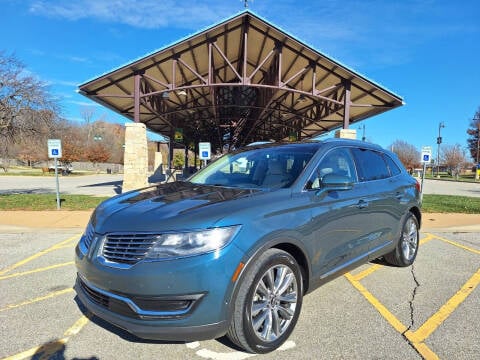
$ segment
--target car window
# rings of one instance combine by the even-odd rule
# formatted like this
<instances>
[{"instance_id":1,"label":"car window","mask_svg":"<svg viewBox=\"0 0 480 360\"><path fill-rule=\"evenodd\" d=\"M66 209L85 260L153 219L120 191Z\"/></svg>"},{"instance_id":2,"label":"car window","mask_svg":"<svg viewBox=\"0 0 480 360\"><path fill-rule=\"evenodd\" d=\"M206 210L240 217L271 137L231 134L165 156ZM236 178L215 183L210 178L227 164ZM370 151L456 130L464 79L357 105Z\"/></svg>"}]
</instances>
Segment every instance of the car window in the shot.
<instances>
[{"instance_id":1,"label":"car window","mask_svg":"<svg viewBox=\"0 0 480 360\"><path fill-rule=\"evenodd\" d=\"M389 156L385 154L384 153L384 158L387 164L391 176L395 176L401 173L401 171L400 169L393 159Z\"/></svg>"},{"instance_id":2,"label":"car window","mask_svg":"<svg viewBox=\"0 0 480 360\"><path fill-rule=\"evenodd\" d=\"M305 188L308 189L319 189L322 185L322 178L326 175L330 174L344 176L348 178L353 182L356 182L356 176L354 164L350 152L348 148L339 148L330 151L323 157L318 166L308 181Z\"/></svg>"},{"instance_id":3,"label":"car window","mask_svg":"<svg viewBox=\"0 0 480 360\"><path fill-rule=\"evenodd\" d=\"M357 167L358 175L360 182L376 180L383 179L390 177L390 173L387 167L387 165L381 153L373 150L365 149L354 148L352 151Z\"/></svg>"},{"instance_id":4,"label":"car window","mask_svg":"<svg viewBox=\"0 0 480 360\"><path fill-rule=\"evenodd\" d=\"M234 153L227 154L222 157L199 172L189 179L192 183L213 185L252 188L252 187L269 188L268 189L289 187L297 178L317 150L318 145L314 144L296 144L296 146L290 145L273 147L257 148L253 147Z\"/></svg>"}]
</instances>

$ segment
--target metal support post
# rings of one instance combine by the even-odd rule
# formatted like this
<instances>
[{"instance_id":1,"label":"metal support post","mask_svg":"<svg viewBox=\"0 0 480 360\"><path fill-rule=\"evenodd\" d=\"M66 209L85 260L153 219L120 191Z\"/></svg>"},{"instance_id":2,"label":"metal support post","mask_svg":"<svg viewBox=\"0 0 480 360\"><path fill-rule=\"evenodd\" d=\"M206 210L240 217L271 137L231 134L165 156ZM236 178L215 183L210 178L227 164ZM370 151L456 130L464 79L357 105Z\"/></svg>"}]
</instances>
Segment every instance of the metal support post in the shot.
<instances>
[{"instance_id":1,"label":"metal support post","mask_svg":"<svg viewBox=\"0 0 480 360\"><path fill-rule=\"evenodd\" d=\"M55 172L56 182L56 196L57 210L60 210L61 204L60 205L59 187L58 168L58 161L56 157L54 159Z\"/></svg>"}]
</instances>

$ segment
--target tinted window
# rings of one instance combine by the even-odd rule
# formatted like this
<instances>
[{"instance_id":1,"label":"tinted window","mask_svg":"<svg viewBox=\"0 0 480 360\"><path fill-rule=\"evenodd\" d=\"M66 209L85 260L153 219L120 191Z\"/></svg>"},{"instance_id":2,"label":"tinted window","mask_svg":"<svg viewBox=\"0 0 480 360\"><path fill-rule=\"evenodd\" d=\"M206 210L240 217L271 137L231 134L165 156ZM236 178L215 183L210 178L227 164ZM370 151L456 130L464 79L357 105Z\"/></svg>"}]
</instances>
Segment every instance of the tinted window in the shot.
<instances>
[{"instance_id":1,"label":"tinted window","mask_svg":"<svg viewBox=\"0 0 480 360\"><path fill-rule=\"evenodd\" d=\"M254 187L273 188L288 187L294 182L313 155L318 148L318 144L306 144L302 145L290 145L270 147L248 148L242 151L226 154L190 178L189 181L200 184L228 186L249 188Z\"/></svg>"},{"instance_id":2,"label":"tinted window","mask_svg":"<svg viewBox=\"0 0 480 360\"><path fill-rule=\"evenodd\" d=\"M345 148L338 148L340 149L335 149L329 152L323 157L314 173L306 184L306 189L316 189L321 188L322 178L326 175L331 174L344 176L349 178L352 182L356 182L356 177L355 168L349 149Z\"/></svg>"},{"instance_id":3,"label":"tinted window","mask_svg":"<svg viewBox=\"0 0 480 360\"><path fill-rule=\"evenodd\" d=\"M375 151L363 149L353 149L353 153L357 167L359 181L367 181L383 179L389 177L389 171L381 153Z\"/></svg>"},{"instance_id":4,"label":"tinted window","mask_svg":"<svg viewBox=\"0 0 480 360\"><path fill-rule=\"evenodd\" d=\"M401 170L391 157L387 155L384 155L384 158L390 171L391 176L395 176L401 173Z\"/></svg>"}]
</instances>

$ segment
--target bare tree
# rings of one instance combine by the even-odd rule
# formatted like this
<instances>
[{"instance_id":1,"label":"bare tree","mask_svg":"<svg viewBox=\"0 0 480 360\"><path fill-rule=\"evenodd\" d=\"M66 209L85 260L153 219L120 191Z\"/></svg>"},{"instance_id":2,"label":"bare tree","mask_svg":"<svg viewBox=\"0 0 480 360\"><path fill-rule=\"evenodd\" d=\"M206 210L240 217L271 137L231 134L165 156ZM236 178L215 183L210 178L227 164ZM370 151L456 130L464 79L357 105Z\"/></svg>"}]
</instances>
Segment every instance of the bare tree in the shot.
<instances>
[{"instance_id":1,"label":"bare tree","mask_svg":"<svg viewBox=\"0 0 480 360\"><path fill-rule=\"evenodd\" d=\"M405 141L401 140L396 140L390 147L394 153L396 153L398 157L403 164L407 169L412 169L419 166L420 159L421 155L420 151L413 145L410 144Z\"/></svg>"},{"instance_id":2,"label":"bare tree","mask_svg":"<svg viewBox=\"0 0 480 360\"><path fill-rule=\"evenodd\" d=\"M454 145L444 145L443 150L441 154L443 163L448 169L450 173L458 179L458 176L461 170L465 167L466 162L465 152L458 143Z\"/></svg>"},{"instance_id":3,"label":"bare tree","mask_svg":"<svg viewBox=\"0 0 480 360\"><path fill-rule=\"evenodd\" d=\"M4 52L0 52L0 144L2 145L0 149L0 156L5 158L12 143L18 143L25 137L34 135L38 133L43 129L53 127L57 118L58 106L51 96L48 92L44 83L40 81L29 73L21 62L13 56L4 55Z\"/></svg>"}]
</instances>

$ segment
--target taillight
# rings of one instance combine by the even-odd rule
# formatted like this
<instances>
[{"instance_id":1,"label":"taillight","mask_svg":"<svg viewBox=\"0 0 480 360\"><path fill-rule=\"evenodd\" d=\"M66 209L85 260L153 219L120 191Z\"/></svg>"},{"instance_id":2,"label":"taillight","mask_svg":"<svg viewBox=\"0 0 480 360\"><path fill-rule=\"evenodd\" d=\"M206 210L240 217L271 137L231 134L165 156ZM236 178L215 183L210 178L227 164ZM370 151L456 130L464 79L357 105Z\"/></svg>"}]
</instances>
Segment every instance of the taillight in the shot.
<instances>
[{"instance_id":1,"label":"taillight","mask_svg":"<svg viewBox=\"0 0 480 360\"><path fill-rule=\"evenodd\" d=\"M421 186L418 180L416 180L416 182L415 187L416 189L420 194L421 190Z\"/></svg>"}]
</instances>

